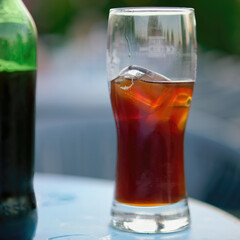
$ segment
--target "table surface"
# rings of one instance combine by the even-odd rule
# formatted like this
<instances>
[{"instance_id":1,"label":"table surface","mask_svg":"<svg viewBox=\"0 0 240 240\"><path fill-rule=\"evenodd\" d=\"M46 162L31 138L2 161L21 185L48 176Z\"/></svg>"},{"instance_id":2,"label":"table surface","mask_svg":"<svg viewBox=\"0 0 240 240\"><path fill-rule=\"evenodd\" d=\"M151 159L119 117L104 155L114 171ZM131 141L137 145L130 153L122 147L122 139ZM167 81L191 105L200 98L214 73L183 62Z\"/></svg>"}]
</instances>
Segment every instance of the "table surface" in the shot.
<instances>
[{"instance_id":1,"label":"table surface","mask_svg":"<svg viewBox=\"0 0 240 240\"><path fill-rule=\"evenodd\" d=\"M103 180L88 178L77 177L58 175L36 174L34 183L38 206L38 224L36 234L34 240L104 240L160 240L240 240L240 221L221 210L210 205L191 199L189 201L192 223L191 228L182 232L167 234L136 234L123 232L113 229L109 225L111 204L113 197L113 191L114 185L112 181Z\"/></svg>"}]
</instances>

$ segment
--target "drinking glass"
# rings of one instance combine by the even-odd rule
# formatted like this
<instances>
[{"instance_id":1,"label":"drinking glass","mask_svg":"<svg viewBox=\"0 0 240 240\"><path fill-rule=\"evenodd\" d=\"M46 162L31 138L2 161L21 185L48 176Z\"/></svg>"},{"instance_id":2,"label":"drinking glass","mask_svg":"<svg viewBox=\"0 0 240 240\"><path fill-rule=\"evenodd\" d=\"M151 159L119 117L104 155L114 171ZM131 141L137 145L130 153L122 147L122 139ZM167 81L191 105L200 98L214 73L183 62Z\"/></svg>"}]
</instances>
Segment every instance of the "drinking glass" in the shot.
<instances>
[{"instance_id":1,"label":"drinking glass","mask_svg":"<svg viewBox=\"0 0 240 240\"><path fill-rule=\"evenodd\" d=\"M190 219L185 182L184 169L184 133L192 98L193 89L196 76L196 42L194 9L186 8L119 8L110 10L108 26L107 55L107 66L110 94L117 132L117 161L115 191L115 198L113 202L111 224L114 228L131 232L148 233L173 232L182 230L190 226Z\"/></svg>"}]
</instances>

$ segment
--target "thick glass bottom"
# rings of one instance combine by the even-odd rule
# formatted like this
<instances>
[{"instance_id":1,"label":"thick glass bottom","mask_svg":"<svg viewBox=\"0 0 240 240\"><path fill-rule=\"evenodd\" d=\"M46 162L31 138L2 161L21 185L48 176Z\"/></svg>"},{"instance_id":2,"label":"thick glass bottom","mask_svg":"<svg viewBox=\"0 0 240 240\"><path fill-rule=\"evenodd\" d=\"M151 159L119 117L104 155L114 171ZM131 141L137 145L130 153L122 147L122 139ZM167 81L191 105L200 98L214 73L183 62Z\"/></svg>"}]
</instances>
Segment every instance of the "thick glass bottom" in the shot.
<instances>
[{"instance_id":1,"label":"thick glass bottom","mask_svg":"<svg viewBox=\"0 0 240 240\"><path fill-rule=\"evenodd\" d=\"M185 229L190 226L190 217L188 205L187 198L186 198L176 203L158 206L148 207L144 207L128 205L120 203L116 201L113 202L112 211L111 226L119 230L130 232L141 233L167 233L180 231Z\"/></svg>"}]
</instances>

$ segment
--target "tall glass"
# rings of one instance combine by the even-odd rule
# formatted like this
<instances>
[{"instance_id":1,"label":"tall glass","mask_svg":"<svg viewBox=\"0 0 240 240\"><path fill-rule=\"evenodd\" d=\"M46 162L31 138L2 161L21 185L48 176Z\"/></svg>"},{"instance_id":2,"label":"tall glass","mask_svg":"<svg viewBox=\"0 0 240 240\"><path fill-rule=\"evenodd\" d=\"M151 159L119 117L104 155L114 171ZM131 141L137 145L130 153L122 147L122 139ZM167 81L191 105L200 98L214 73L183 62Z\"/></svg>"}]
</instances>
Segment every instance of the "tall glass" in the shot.
<instances>
[{"instance_id":1,"label":"tall glass","mask_svg":"<svg viewBox=\"0 0 240 240\"><path fill-rule=\"evenodd\" d=\"M112 107L116 124L118 141L115 198L113 203L111 224L115 228L126 231L144 233L175 232L187 228L190 224L190 219L185 182L184 169L184 133L192 98L193 88L196 75L196 42L194 9L186 8L121 8L110 10L108 29L107 56L107 67Z\"/></svg>"}]
</instances>

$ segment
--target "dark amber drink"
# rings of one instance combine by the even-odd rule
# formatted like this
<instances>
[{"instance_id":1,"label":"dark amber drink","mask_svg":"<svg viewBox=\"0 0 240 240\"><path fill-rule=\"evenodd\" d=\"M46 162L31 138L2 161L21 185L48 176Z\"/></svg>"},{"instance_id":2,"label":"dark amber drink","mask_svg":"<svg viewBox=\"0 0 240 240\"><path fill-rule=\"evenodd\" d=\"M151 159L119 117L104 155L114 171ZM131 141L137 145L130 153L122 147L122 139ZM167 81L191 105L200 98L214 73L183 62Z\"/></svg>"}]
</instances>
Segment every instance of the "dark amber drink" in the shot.
<instances>
[{"instance_id":1,"label":"dark amber drink","mask_svg":"<svg viewBox=\"0 0 240 240\"><path fill-rule=\"evenodd\" d=\"M192 97L194 81L172 81L152 82L140 80L135 80L123 78L118 78L111 81L111 101L117 128L118 144L115 199L121 203L139 206L152 206L161 205L178 202L186 197L186 193L184 171L184 159L183 155L184 133Z\"/></svg>"}]
</instances>

